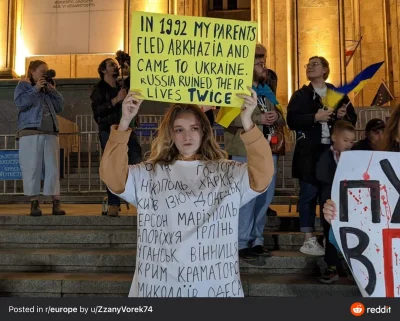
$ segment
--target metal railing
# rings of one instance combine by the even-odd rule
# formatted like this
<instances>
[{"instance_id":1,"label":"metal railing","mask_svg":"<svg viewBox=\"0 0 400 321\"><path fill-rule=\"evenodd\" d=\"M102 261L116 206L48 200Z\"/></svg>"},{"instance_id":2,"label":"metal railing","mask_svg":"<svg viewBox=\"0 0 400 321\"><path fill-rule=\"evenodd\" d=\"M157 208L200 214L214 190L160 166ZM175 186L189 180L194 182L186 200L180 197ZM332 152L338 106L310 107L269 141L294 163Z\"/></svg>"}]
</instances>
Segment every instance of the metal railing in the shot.
<instances>
[{"instance_id":1,"label":"metal railing","mask_svg":"<svg viewBox=\"0 0 400 321\"><path fill-rule=\"evenodd\" d=\"M100 179L99 174L99 165L102 155L101 147L97 131L85 131L87 132L63 133L59 134L60 139L66 147L61 149L60 165L61 171L60 176L61 194L80 193L88 193L105 192L105 186ZM142 148L144 157L150 151L151 145L157 135L158 127L151 126L135 129L139 142ZM15 195L23 194L22 180L3 180L3 188L0 187L0 194ZM18 142L15 135L0 135L0 150L19 150ZM223 131L221 135L222 128L215 128L214 133L219 144L223 145Z\"/></svg>"},{"instance_id":2,"label":"metal railing","mask_svg":"<svg viewBox=\"0 0 400 321\"><path fill-rule=\"evenodd\" d=\"M61 167L63 170L61 174L61 193L65 194L72 193L88 193L105 192L105 187L99 177L98 168L102 153L98 136L97 125L94 121L92 115L78 115L76 119L78 127L78 132L72 133L62 133L59 135L64 144ZM296 196L298 191L297 180L291 177L292 152L295 146L295 133L291 131L286 139L286 147L287 151L286 155L279 157L276 190L290 196ZM157 135L159 125L164 117L163 115L140 115L140 120L141 127L136 129L136 132L145 157L149 151L152 143ZM357 126L357 140L364 138L364 131L365 125L371 118L380 118L384 120L389 116L391 110L378 108L360 111ZM22 181L18 180L11 180L9 181L3 181L3 188L0 187L0 194L23 194L22 185ZM0 150L11 149L18 150L18 142L15 135L0 135ZM223 148L224 142L224 128L218 125L213 128L215 139Z\"/></svg>"},{"instance_id":3,"label":"metal railing","mask_svg":"<svg viewBox=\"0 0 400 321\"><path fill-rule=\"evenodd\" d=\"M374 118L379 118L383 120L386 123L387 118L389 117L392 109L385 107L387 108L369 108L361 109L358 114L358 118L356 126L357 131L358 130L365 130L365 127L369 120L373 119Z\"/></svg>"}]
</instances>

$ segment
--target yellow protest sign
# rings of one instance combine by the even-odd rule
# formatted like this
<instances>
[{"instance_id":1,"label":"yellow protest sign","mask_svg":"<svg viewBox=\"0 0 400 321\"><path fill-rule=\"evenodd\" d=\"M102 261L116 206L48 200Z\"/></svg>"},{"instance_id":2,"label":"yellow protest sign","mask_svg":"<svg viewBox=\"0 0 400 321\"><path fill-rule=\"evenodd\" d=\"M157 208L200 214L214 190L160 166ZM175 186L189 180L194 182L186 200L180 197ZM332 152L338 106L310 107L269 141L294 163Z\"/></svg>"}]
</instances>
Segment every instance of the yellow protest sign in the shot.
<instances>
[{"instance_id":1,"label":"yellow protest sign","mask_svg":"<svg viewBox=\"0 0 400 321\"><path fill-rule=\"evenodd\" d=\"M257 23L230 20L140 12L134 11L132 15L131 64L131 90L139 90L145 99L175 103L184 103L204 105L234 107L241 107L243 100L235 95L239 93L250 93L247 87L252 85L254 59L257 31Z\"/></svg>"}]
</instances>

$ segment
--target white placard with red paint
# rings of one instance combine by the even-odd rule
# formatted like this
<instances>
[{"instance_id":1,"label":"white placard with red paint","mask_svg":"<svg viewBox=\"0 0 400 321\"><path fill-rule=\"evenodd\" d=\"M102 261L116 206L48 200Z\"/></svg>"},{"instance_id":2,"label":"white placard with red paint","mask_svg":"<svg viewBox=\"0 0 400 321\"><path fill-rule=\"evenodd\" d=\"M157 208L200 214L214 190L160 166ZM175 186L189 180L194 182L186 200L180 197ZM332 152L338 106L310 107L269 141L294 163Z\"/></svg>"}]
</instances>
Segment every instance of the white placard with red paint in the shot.
<instances>
[{"instance_id":1,"label":"white placard with red paint","mask_svg":"<svg viewBox=\"0 0 400 321\"><path fill-rule=\"evenodd\" d=\"M380 297L400 297L400 197L400 153L360 151L350 151L342 154L336 173L332 191L332 198L337 205L337 217L332 223L333 231L338 244L350 268L363 296Z\"/></svg>"}]
</instances>

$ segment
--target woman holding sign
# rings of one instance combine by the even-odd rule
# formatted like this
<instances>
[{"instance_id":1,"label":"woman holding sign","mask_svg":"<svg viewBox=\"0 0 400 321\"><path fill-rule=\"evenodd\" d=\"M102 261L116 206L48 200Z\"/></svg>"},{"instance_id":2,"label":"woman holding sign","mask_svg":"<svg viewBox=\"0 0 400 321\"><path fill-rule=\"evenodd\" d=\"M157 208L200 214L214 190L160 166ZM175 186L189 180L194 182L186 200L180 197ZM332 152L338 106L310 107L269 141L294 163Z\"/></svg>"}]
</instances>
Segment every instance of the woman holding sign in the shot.
<instances>
[{"instance_id":1,"label":"woman holding sign","mask_svg":"<svg viewBox=\"0 0 400 321\"><path fill-rule=\"evenodd\" d=\"M239 95L244 100L241 115L244 129L241 136L245 144L248 155L248 165L227 160L227 154L220 149L213 136L210 123L199 107L194 105L174 105L168 112L160 127L158 138L154 141L149 160L133 166L128 166L126 153L130 130L127 125L137 113L142 102L133 91L123 101L123 114L119 126L113 126L100 166L100 175L111 191L137 207L138 214L136 270L129 296L134 297L243 297L243 289L240 280L238 250L238 220L239 208L267 189L274 171L271 149L263 134L252 122L251 116L257 105L257 94L251 88L252 96Z\"/></svg>"}]
</instances>

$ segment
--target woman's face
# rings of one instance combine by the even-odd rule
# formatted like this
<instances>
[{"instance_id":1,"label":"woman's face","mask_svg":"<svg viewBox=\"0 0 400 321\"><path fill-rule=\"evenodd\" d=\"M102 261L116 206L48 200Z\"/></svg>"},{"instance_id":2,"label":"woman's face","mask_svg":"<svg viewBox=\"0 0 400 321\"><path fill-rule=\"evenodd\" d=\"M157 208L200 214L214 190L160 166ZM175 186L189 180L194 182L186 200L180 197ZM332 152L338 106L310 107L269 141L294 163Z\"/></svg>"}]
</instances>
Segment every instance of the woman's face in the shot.
<instances>
[{"instance_id":1,"label":"woman's face","mask_svg":"<svg viewBox=\"0 0 400 321\"><path fill-rule=\"evenodd\" d=\"M324 75L327 71L327 69L323 67L322 63L321 62L318 58L314 58L310 60L306 66L306 74L308 79L311 80L322 78L323 80Z\"/></svg>"},{"instance_id":2,"label":"woman's face","mask_svg":"<svg viewBox=\"0 0 400 321\"><path fill-rule=\"evenodd\" d=\"M193 113L187 112L183 112L178 115L174 122L173 129L173 139L174 143L181 155L187 158L192 156L196 154L199 149L201 145L203 135L200 121Z\"/></svg>"},{"instance_id":3,"label":"woman's face","mask_svg":"<svg viewBox=\"0 0 400 321\"><path fill-rule=\"evenodd\" d=\"M48 68L47 64L41 64L32 72L32 76L35 82L37 82L40 78L44 77L44 76L47 72Z\"/></svg>"}]
</instances>

